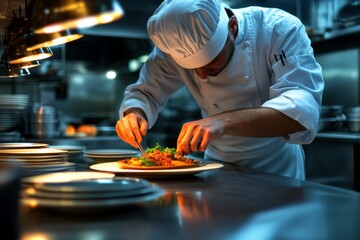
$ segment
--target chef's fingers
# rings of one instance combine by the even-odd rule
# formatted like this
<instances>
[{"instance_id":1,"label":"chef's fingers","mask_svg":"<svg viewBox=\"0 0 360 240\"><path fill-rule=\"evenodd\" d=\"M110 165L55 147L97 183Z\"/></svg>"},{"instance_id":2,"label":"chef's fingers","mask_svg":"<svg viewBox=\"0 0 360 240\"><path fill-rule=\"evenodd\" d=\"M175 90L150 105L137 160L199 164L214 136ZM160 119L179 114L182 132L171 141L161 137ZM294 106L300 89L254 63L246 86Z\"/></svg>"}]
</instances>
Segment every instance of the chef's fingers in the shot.
<instances>
[{"instance_id":1,"label":"chef's fingers","mask_svg":"<svg viewBox=\"0 0 360 240\"><path fill-rule=\"evenodd\" d=\"M122 119L117 121L116 127L116 131L119 137L125 142L131 145L136 148L135 139L135 137L132 131L132 129L130 125L130 123L126 117Z\"/></svg>"},{"instance_id":2,"label":"chef's fingers","mask_svg":"<svg viewBox=\"0 0 360 240\"><path fill-rule=\"evenodd\" d=\"M142 137L146 135L146 130L148 125L146 120L142 117L140 115L133 113L131 113L126 116L117 122L116 127L116 131L119 137L124 141L136 148L136 141L140 143L142 142Z\"/></svg>"},{"instance_id":3,"label":"chef's fingers","mask_svg":"<svg viewBox=\"0 0 360 240\"><path fill-rule=\"evenodd\" d=\"M192 136L193 125L189 123L185 123L182 128L178 137L177 142L177 151L179 156L190 154L191 149L190 144L191 140L193 135Z\"/></svg>"},{"instance_id":4,"label":"chef's fingers","mask_svg":"<svg viewBox=\"0 0 360 240\"><path fill-rule=\"evenodd\" d=\"M203 152L205 151L208 146L210 141L210 137L209 137L210 135L208 131L207 131L202 135L202 139L198 145L198 150L202 151Z\"/></svg>"},{"instance_id":5,"label":"chef's fingers","mask_svg":"<svg viewBox=\"0 0 360 240\"><path fill-rule=\"evenodd\" d=\"M145 118L144 118L140 116L138 119L138 123L140 128L140 132L142 137L146 136L148 127L148 123ZM138 142L141 143L141 142L142 141Z\"/></svg>"},{"instance_id":6,"label":"chef's fingers","mask_svg":"<svg viewBox=\"0 0 360 240\"><path fill-rule=\"evenodd\" d=\"M131 144L131 145L137 147L136 142L141 143L143 139L143 137L144 135L145 137L148 124L146 120L141 115L134 113L130 113L124 118L127 118L131 129L132 134L129 134L129 140Z\"/></svg>"},{"instance_id":7,"label":"chef's fingers","mask_svg":"<svg viewBox=\"0 0 360 240\"><path fill-rule=\"evenodd\" d=\"M190 137L190 148L191 152L195 152L199 150L199 146L201 143L203 136L203 134L204 130L200 127L202 126L196 126L194 130L190 131L192 132L192 136L188 136Z\"/></svg>"}]
</instances>

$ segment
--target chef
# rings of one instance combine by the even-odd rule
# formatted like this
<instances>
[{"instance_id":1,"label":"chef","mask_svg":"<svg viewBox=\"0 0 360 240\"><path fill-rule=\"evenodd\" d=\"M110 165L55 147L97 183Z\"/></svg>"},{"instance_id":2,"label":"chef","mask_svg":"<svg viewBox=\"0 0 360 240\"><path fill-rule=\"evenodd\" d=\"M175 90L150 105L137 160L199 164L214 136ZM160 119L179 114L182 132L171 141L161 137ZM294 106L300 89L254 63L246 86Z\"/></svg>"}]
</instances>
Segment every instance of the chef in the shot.
<instances>
[{"instance_id":1,"label":"chef","mask_svg":"<svg viewBox=\"0 0 360 240\"><path fill-rule=\"evenodd\" d=\"M311 143L316 135L324 85L321 66L315 60L311 43L299 19L279 9L252 7L232 9L217 0L165 0L148 20L148 33L155 47L141 70L137 82L126 88L120 110L120 118L116 125L116 133L124 141L135 147L137 142L141 143L142 139L157 120L157 116L167 103L171 95L185 85L201 109L203 119L188 122L183 125L177 140L177 151L179 155L186 155L196 151L205 151L204 158L208 159L237 164L289 177L304 179L304 162L305 158L302 145Z\"/></svg>"}]
</instances>

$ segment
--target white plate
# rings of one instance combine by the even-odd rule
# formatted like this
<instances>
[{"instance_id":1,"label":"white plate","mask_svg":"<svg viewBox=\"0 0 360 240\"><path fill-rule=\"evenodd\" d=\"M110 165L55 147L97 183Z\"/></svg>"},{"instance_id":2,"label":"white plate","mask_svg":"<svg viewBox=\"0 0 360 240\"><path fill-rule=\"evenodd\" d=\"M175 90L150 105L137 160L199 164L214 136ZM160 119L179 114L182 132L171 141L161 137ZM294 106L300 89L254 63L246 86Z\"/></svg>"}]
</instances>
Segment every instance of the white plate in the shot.
<instances>
[{"instance_id":1,"label":"white plate","mask_svg":"<svg viewBox=\"0 0 360 240\"><path fill-rule=\"evenodd\" d=\"M0 155L5 155L12 156L16 155L17 156L30 155L41 156L45 155L48 156L66 155L67 153L67 151L58 149L46 148L31 148L27 149L3 149L5 150L0 149Z\"/></svg>"},{"instance_id":2,"label":"white plate","mask_svg":"<svg viewBox=\"0 0 360 240\"><path fill-rule=\"evenodd\" d=\"M48 147L48 144L42 143L0 143L0 149L16 149L33 148L44 148Z\"/></svg>"},{"instance_id":3,"label":"white plate","mask_svg":"<svg viewBox=\"0 0 360 240\"><path fill-rule=\"evenodd\" d=\"M139 153L139 151L132 150L126 149L98 149L94 150L86 150L84 154L87 155L95 156L99 157L99 156L103 157L110 156L119 156L130 155L134 155Z\"/></svg>"},{"instance_id":4,"label":"white plate","mask_svg":"<svg viewBox=\"0 0 360 240\"><path fill-rule=\"evenodd\" d=\"M223 165L218 163L208 163L204 162L198 167L178 169L172 169L150 170L142 170L124 169L120 169L118 162L110 162L106 163L102 163L91 165L90 168L94 170L108 172L121 174L129 176L148 177L166 177L170 176L189 175L200 173L204 171L213 170L224 167Z\"/></svg>"},{"instance_id":5,"label":"white plate","mask_svg":"<svg viewBox=\"0 0 360 240\"><path fill-rule=\"evenodd\" d=\"M68 162L64 160L54 161L47 161L35 162L31 161L23 160L18 161L18 159L12 159L10 160L1 160L0 163L5 162L10 163L14 163L21 164L22 167L33 166L40 166L44 167L48 166L61 164L68 163Z\"/></svg>"},{"instance_id":6,"label":"white plate","mask_svg":"<svg viewBox=\"0 0 360 240\"><path fill-rule=\"evenodd\" d=\"M0 156L0 162L3 161L7 161L24 162L45 162L62 161L66 161L67 159L67 157L66 156L54 157L46 157L34 158L33 156L29 158L25 156L17 157L12 156L10 157L4 156Z\"/></svg>"},{"instance_id":7,"label":"white plate","mask_svg":"<svg viewBox=\"0 0 360 240\"><path fill-rule=\"evenodd\" d=\"M69 152L69 153L72 152L83 152L85 150L85 146L81 146L65 145L51 145L48 147L55 149L65 150Z\"/></svg>"},{"instance_id":8,"label":"white plate","mask_svg":"<svg viewBox=\"0 0 360 240\"><path fill-rule=\"evenodd\" d=\"M154 187L154 191L148 194L130 197L102 199L82 200L75 200L53 199L26 197L21 199L21 203L26 206L32 208L40 207L51 208L62 211L71 210L71 213L78 211L91 209L91 213L98 210L105 208L120 207L130 205L142 204L151 201L155 200L163 196L164 190L158 187Z\"/></svg>"},{"instance_id":9,"label":"white plate","mask_svg":"<svg viewBox=\"0 0 360 240\"><path fill-rule=\"evenodd\" d=\"M23 168L23 174L25 177L38 175L52 173L58 172L75 171L75 166L69 166L71 165L67 166L66 166L54 168L49 168L45 166L40 167L36 168L26 167Z\"/></svg>"},{"instance_id":10,"label":"white plate","mask_svg":"<svg viewBox=\"0 0 360 240\"><path fill-rule=\"evenodd\" d=\"M33 198L56 199L75 200L79 200L102 199L131 197L153 193L155 191L157 191L157 187L150 186L138 189L122 191L115 191L93 192L62 192L42 191L33 187L29 187L22 192L22 197L24 198L28 197Z\"/></svg>"},{"instance_id":11,"label":"white plate","mask_svg":"<svg viewBox=\"0 0 360 240\"><path fill-rule=\"evenodd\" d=\"M111 173L107 173L88 171L82 171L80 172L65 172L55 173L45 174L37 176L24 178L22 180L23 183L31 184L40 183L45 183L64 182L75 181L79 180L98 179L112 178L116 175Z\"/></svg>"},{"instance_id":12,"label":"white plate","mask_svg":"<svg viewBox=\"0 0 360 240\"><path fill-rule=\"evenodd\" d=\"M68 162L64 162L62 163L46 165L33 165L23 166L24 168L33 169L43 169L41 168L52 169L63 168L74 167L75 165L75 163Z\"/></svg>"},{"instance_id":13,"label":"white plate","mask_svg":"<svg viewBox=\"0 0 360 240\"><path fill-rule=\"evenodd\" d=\"M35 188L39 190L60 193L79 193L90 192L94 193L113 192L125 191L144 188L149 186L151 184L146 180L138 178L122 177L118 177L120 178L92 179L80 180L74 181L55 183L48 183L36 184Z\"/></svg>"}]
</instances>

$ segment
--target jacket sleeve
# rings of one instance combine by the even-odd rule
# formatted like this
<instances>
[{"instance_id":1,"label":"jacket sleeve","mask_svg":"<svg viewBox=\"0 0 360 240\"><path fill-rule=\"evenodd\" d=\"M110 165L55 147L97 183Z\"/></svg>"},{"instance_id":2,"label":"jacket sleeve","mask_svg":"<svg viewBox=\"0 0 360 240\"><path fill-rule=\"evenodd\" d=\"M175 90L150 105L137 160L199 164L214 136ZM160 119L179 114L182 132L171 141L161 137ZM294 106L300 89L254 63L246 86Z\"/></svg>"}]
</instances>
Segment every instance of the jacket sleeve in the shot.
<instances>
[{"instance_id":1,"label":"jacket sleeve","mask_svg":"<svg viewBox=\"0 0 360 240\"><path fill-rule=\"evenodd\" d=\"M275 24L272 34L272 43L273 43L269 57L269 62L272 75L271 78L271 86L269 90L269 99L261 106L275 109L296 120L307 129L305 131L297 132L286 136L285 140L291 143L306 144L312 142L316 135L317 131L317 127L321 109L322 96L324 87L324 83L321 66L316 62L310 40L307 35L304 26L297 18L293 17Z\"/></svg>"},{"instance_id":2,"label":"jacket sleeve","mask_svg":"<svg viewBox=\"0 0 360 240\"><path fill-rule=\"evenodd\" d=\"M170 56L162 53L156 46L141 69L138 80L133 84L126 87L123 100L119 111L120 119L122 118L125 111L131 108L141 108L146 115L150 129L155 124L159 112L164 108L172 94L184 85L178 77L177 68Z\"/></svg>"}]
</instances>

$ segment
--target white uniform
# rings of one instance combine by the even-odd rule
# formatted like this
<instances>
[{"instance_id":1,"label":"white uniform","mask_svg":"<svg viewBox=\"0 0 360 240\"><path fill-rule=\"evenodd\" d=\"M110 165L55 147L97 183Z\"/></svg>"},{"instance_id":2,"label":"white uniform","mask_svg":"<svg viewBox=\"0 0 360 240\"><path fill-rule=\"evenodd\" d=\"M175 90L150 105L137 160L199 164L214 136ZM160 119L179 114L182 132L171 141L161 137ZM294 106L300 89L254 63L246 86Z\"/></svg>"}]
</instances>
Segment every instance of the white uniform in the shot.
<instances>
[{"instance_id":1,"label":"white uniform","mask_svg":"<svg viewBox=\"0 0 360 240\"><path fill-rule=\"evenodd\" d=\"M263 107L272 108L277 110L301 123L307 129L284 137L270 138L254 138L225 135L220 139L211 142L205 153L206 158L232 163L236 163L269 172L300 179L304 179L304 155L301 144L311 143L316 134L324 85L321 67L315 60L309 39L301 22L293 16L278 9L269 9L257 7L241 8L232 10L238 20L239 28L235 41L235 52L227 67L218 75L204 80L197 76L194 70L181 68L174 62L170 56L155 48L146 63L141 70L139 80L134 84L127 87L120 110L120 118L124 110L134 107L141 107L146 113L150 128L154 125L158 114L166 104L171 94L185 85L191 93L202 111L204 117L235 109Z\"/></svg>"}]
</instances>

